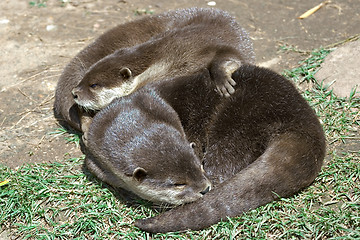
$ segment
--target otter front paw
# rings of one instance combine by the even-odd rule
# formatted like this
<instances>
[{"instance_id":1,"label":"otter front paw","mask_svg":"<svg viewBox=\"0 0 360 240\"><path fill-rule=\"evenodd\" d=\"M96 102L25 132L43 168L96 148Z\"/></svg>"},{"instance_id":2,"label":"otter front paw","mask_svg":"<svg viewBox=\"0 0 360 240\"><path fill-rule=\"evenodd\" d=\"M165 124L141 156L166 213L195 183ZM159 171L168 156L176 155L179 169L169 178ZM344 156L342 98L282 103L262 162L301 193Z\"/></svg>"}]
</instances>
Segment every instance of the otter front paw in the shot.
<instances>
[{"instance_id":1,"label":"otter front paw","mask_svg":"<svg viewBox=\"0 0 360 240\"><path fill-rule=\"evenodd\" d=\"M216 88L218 93L222 96L228 97L235 92L234 85L235 87L236 83L231 77L228 77L221 79L223 81L217 81L216 84Z\"/></svg>"},{"instance_id":2,"label":"otter front paw","mask_svg":"<svg viewBox=\"0 0 360 240\"><path fill-rule=\"evenodd\" d=\"M83 144L87 147L88 145L87 136L87 132L85 132L82 136L82 140Z\"/></svg>"},{"instance_id":3,"label":"otter front paw","mask_svg":"<svg viewBox=\"0 0 360 240\"><path fill-rule=\"evenodd\" d=\"M235 87L236 83L232 78L232 74L239 68L241 64L240 61L234 60L228 60L221 62L221 63L219 67L220 74L215 74L217 75L214 80L215 80L216 88L220 95L227 97L228 97L235 92L234 85Z\"/></svg>"}]
</instances>

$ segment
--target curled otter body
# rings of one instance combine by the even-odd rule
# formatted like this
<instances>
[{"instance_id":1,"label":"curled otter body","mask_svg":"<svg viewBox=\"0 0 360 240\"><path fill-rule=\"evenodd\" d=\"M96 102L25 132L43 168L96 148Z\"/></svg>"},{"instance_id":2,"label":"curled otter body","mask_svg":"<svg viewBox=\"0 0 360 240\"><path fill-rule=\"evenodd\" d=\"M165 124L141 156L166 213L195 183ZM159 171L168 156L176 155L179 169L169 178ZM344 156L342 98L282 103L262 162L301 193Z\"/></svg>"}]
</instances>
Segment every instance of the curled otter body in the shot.
<instances>
[{"instance_id":1,"label":"curled otter body","mask_svg":"<svg viewBox=\"0 0 360 240\"><path fill-rule=\"evenodd\" d=\"M151 232L161 232L178 231L190 229L197 230L202 229L227 218L238 216L245 212L270 202L280 197L290 196L312 183L321 168L325 152L325 141L322 128L314 112L290 82L283 77L269 70L249 65L243 65L233 74L233 78L236 82L235 93L229 98L222 98L215 93L209 81L210 75L206 70L192 76L178 78L174 81L164 81L156 86L161 97L169 103L181 120L185 133L189 140L202 143L205 151L202 161L204 170L213 187L211 191L195 202L178 207L152 218L137 220L135 225L141 229ZM181 169L174 169L171 174L181 174Z\"/></svg>"},{"instance_id":2,"label":"curled otter body","mask_svg":"<svg viewBox=\"0 0 360 240\"><path fill-rule=\"evenodd\" d=\"M127 95L151 81L178 76L187 75L202 68L209 68L212 74L210 81L217 81L215 87L221 93L227 95L232 94L234 83L230 77L232 72L241 64L254 62L254 55L251 42L247 34L235 21L231 16L221 10L192 8L182 10L172 11L158 15L148 16L135 21L120 25L103 34L93 43L80 52L67 66L59 80L55 96L55 103L54 107L55 115L61 120L77 130L82 131L88 127L81 127L88 117L76 103L88 109L98 110L110 103L113 98Z\"/></svg>"},{"instance_id":3,"label":"curled otter body","mask_svg":"<svg viewBox=\"0 0 360 240\"><path fill-rule=\"evenodd\" d=\"M153 202L177 205L195 201L211 189L211 184L205 175L200 160L195 154L192 144L188 142L176 112L161 98L155 90L150 88L140 90L129 96L115 100L95 116L90 127L88 137L88 152L85 162L88 169L101 180L106 182L116 188L121 188L131 192L142 198Z\"/></svg>"}]
</instances>

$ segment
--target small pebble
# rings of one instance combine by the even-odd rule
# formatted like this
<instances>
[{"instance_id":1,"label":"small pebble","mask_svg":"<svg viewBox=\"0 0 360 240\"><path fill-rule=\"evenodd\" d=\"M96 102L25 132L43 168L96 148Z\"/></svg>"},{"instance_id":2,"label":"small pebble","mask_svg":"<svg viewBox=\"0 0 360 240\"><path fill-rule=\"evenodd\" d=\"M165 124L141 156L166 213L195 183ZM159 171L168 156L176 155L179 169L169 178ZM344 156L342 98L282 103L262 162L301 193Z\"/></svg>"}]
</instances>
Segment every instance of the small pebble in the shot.
<instances>
[{"instance_id":1,"label":"small pebble","mask_svg":"<svg viewBox=\"0 0 360 240\"><path fill-rule=\"evenodd\" d=\"M216 4L216 2L215 1L211 1L206 4L209 6L215 6Z\"/></svg>"},{"instance_id":2,"label":"small pebble","mask_svg":"<svg viewBox=\"0 0 360 240\"><path fill-rule=\"evenodd\" d=\"M47 25L46 28L47 31L51 31L55 29L57 27L54 25Z\"/></svg>"},{"instance_id":3,"label":"small pebble","mask_svg":"<svg viewBox=\"0 0 360 240\"><path fill-rule=\"evenodd\" d=\"M11 20L5 19L1 19L0 22L0 24L8 24L10 21Z\"/></svg>"},{"instance_id":4,"label":"small pebble","mask_svg":"<svg viewBox=\"0 0 360 240\"><path fill-rule=\"evenodd\" d=\"M99 23L95 23L93 26L94 29L96 29L100 28L100 24Z\"/></svg>"}]
</instances>

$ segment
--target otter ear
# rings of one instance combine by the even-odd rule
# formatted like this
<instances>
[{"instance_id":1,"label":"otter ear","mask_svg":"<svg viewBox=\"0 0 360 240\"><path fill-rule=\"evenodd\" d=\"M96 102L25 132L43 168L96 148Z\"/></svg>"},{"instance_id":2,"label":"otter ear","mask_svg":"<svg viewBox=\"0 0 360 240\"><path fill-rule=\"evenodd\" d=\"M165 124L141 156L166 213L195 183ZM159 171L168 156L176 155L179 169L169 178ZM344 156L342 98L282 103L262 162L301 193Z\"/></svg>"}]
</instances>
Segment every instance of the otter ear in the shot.
<instances>
[{"instance_id":1,"label":"otter ear","mask_svg":"<svg viewBox=\"0 0 360 240\"><path fill-rule=\"evenodd\" d=\"M130 69L126 67L125 67L121 69L119 73L122 78L125 79L129 79L132 75L132 73Z\"/></svg>"},{"instance_id":2,"label":"otter ear","mask_svg":"<svg viewBox=\"0 0 360 240\"><path fill-rule=\"evenodd\" d=\"M133 175L133 177L137 180L141 182L147 175L147 174L146 170L140 167L138 167L134 170Z\"/></svg>"}]
</instances>

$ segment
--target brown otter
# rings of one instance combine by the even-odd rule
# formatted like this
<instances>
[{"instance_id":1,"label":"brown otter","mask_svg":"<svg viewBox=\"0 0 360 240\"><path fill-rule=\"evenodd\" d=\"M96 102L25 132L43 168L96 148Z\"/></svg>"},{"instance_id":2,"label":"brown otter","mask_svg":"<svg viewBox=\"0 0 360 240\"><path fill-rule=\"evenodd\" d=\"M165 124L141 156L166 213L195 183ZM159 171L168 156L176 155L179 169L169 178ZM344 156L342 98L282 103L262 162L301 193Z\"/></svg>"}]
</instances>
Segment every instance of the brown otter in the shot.
<instances>
[{"instance_id":1,"label":"brown otter","mask_svg":"<svg viewBox=\"0 0 360 240\"><path fill-rule=\"evenodd\" d=\"M144 89L124 98L117 99L97 114L92 121L88 136L88 152L85 162L88 169L102 180L117 188L122 188L136 194L140 197L154 202L178 205L194 201L210 190L211 184L206 177L202 168L200 159L195 155L192 145L187 140L179 118L174 110L152 89ZM181 168L181 174L177 173Z\"/></svg>"},{"instance_id":2,"label":"brown otter","mask_svg":"<svg viewBox=\"0 0 360 240\"><path fill-rule=\"evenodd\" d=\"M135 98L131 95L124 97L122 101L129 101L133 107L123 110L129 114L124 127L119 119L103 115L100 123L96 119L91 126L89 138L89 149L104 149L95 151L105 155L95 157L88 161L89 168L107 182L117 183L113 180L123 175L127 170L110 163L115 156L130 153L132 157L136 156L138 163L166 165L166 172L158 171L160 177L179 178L193 169L203 180L203 176L199 170L199 165L188 164L194 162L194 158L181 158L174 152L169 153L162 150L164 146L160 142L158 147L156 141L165 140L168 149L181 149L189 147L189 141L195 141L204 152L201 159L206 176L211 182L213 186L212 190L194 202L182 205L153 218L138 220L134 224L141 229L151 232L165 232L191 229L195 230L202 229L229 217L239 216L244 212L272 201L277 198L290 196L310 184L315 178L321 167L324 158L325 142L322 128L314 112L289 81L283 77L269 70L249 65L242 65L231 77L236 81L235 92L230 98L223 98L216 93L209 71L204 69L195 74L152 83L137 91ZM126 135L136 135L138 140L135 144L121 145L123 149L114 147L117 142L113 141L120 134L129 141ZM174 136L183 134L184 129L187 140L171 140ZM112 133L107 141L98 139L105 135L101 132ZM148 190L161 184L161 181L147 186ZM140 103L136 101L143 93L146 97ZM136 165L127 172L129 176L133 175ZM180 165L174 165L163 159L170 159ZM167 197L172 194L173 185L167 191ZM110 125L117 125L118 131L109 128ZM151 123L149 136L146 123ZM156 104L153 98L158 99L163 104ZM196 189L198 193L206 184ZM146 108L140 108L141 104L146 104ZM140 126L140 130L131 133ZM162 158L159 163L158 159L160 154ZM144 94L147 91L155 94ZM128 127L130 132L124 132ZM145 198L151 199L152 195ZM153 196L154 200L159 196ZM108 119L113 122L107 123Z\"/></svg>"},{"instance_id":3,"label":"brown otter","mask_svg":"<svg viewBox=\"0 0 360 240\"><path fill-rule=\"evenodd\" d=\"M236 70L244 61L241 56L241 50L231 46L243 47L236 37L235 31L231 37L230 30L224 27L230 24L225 24L220 28L216 28L205 22L198 25L192 25L166 32L159 37L148 41L130 48L123 48L97 62L90 68L81 81L72 91L75 102L79 105L91 110L99 110L108 105L114 98L124 96L129 94L148 83L157 80L165 78L191 74L199 69L208 68L214 77L218 91L223 95L228 96L234 92L233 85L235 84L231 77L232 72ZM226 39L221 37L226 35ZM226 30L221 32L219 29Z\"/></svg>"},{"instance_id":4,"label":"brown otter","mask_svg":"<svg viewBox=\"0 0 360 240\"><path fill-rule=\"evenodd\" d=\"M325 141L322 128L314 112L289 81L283 77L267 69L246 65L239 68L232 76L236 83L235 92L230 98L222 99L213 91L213 87L209 81L210 75L205 70L196 75L179 78L175 81L161 83L158 87L161 96L174 108L181 120L185 131L190 141L204 142L206 151L202 160L204 169L214 189L195 202L175 208L156 217L136 221L136 226L150 232L164 232L191 229L196 230L204 228L221 220L240 215L244 212L262 205L281 197L290 196L312 183L321 168L325 152ZM206 141L201 140L205 137Z\"/></svg>"},{"instance_id":5,"label":"brown otter","mask_svg":"<svg viewBox=\"0 0 360 240\"><path fill-rule=\"evenodd\" d=\"M93 43L80 52L65 69L59 80L56 92L54 109L56 115L77 130L81 130L82 114L75 101L86 108L97 110L109 104L114 97L127 95L148 82L168 77L186 75L202 68L209 68L212 74L212 80L217 80L216 86L221 94L228 95L232 93L234 83L230 76L233 71L242 63L254 63L254 55L251 42L247 34L229 14L220 10L191 8L182 10L172 11L158 15L148 16L133 22L125 23L114 28L102 35Z\"/></svg>"}]
</instances>

